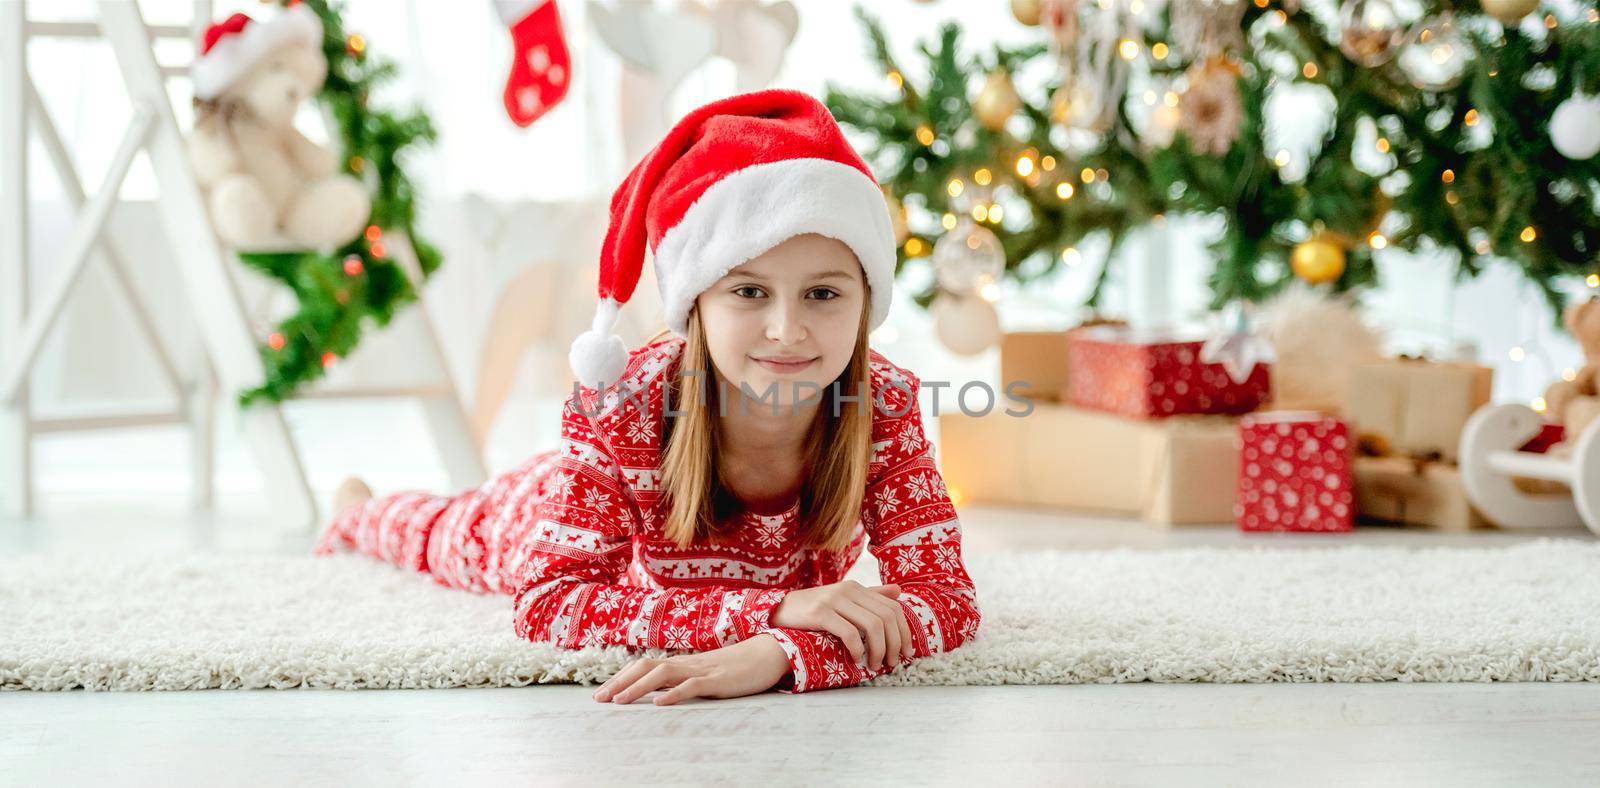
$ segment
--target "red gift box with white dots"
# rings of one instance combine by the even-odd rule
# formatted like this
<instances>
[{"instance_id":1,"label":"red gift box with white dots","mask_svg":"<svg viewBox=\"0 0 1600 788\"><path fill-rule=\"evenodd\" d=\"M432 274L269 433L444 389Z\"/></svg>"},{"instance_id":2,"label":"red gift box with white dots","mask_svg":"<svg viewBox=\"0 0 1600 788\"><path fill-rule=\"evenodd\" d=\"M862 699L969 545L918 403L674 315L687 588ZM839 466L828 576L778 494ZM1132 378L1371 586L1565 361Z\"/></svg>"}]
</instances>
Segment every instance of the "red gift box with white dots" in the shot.
<instances>
[{"instance_id":1,"label":"red gift box with white dots","mask_svg":"<svg viewBox=\"0 0 1600 788\"><path fill-rule=\"evenodd\" d=\"M1240 421L1240 469L1235 514L1241 531L1290 531L1331 532L1352 530L1355 511L1352 451L1347 425L1340 419L1314 412L1272 411L1244 416Z\"/></svg>"},{"instance_id":2,"label":"red gift box with white dots","mask_svg":"<svg viewBox=\"0 0 1600 788\"><path fill-rule=\"evenodd\" d=\"M1209 364L1199 360L1204 339L1192 339L1166 331L1143 331L1120 326L1092 326L1071 331L1067 341L1067 380L1065 397L1071 404L1137 418L1159 418L1183 414L1213 414L1234 415L1254 411L1268 397L1270 374L1267 364L1258 364L1244 382L1234 382L1221 364Z\"/></svg>"}]
</instances>

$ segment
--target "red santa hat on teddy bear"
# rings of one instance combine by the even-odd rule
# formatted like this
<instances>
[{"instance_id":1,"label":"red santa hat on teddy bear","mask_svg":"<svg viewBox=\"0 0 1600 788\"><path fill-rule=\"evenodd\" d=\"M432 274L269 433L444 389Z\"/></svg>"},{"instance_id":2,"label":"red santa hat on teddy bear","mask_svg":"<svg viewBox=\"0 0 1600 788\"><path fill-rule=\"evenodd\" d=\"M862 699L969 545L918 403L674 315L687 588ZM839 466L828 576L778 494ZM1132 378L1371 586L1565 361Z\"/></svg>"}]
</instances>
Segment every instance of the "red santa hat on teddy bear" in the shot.
<instances>
[{"instance_id":1,"label":"red santa hat on teddy bear","mask_svg":"<svg viewBox=\"0 0 1600 788\"><path fill-rule=\"evenodd\" d=\"M860 260L870 292L870 328L876 328L888 316L896 261L896 243L888 209L880 187L824 105L808 94L787 90L768 90L738 95L708 104L689 113L633 168L610 200L610 222L599 260L599 301L592 327L573 342L568 360L580 383L593 389L618 382L627 364L627 347L613 331L621 305L629 300L639 280L647 247L653 256L666 326L681 337L687 334L688 316L697 296L732 269L796 235L815 233L844 242Z\"/></svg>"},{"instance_id":2,"label":"red santa hat on teddy bear","mask_svg":"<svg viewBox=\"0 0 1600 788\"><path fill-rule=\"evenodd\" d=\"M208 100L218 97L269 54L285 46L298 45L320 48L323 32L321 21L310 7L296 2L267 22L257 22L243 13L234 13L224 21L209 26L200 44L200 51L190 69L195 99Z\"/></svg>"}]
</instances>

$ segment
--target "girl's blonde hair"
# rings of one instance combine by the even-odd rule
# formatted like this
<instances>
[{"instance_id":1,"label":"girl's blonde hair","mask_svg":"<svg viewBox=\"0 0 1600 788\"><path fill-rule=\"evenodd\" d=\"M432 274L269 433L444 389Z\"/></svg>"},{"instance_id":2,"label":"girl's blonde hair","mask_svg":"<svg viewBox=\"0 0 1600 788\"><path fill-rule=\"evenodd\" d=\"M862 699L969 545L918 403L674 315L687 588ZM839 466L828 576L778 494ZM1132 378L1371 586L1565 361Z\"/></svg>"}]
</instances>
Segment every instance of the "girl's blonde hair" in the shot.
<instances>
[{"instance_id":1,"label":"girl's blonde hair","mask_svg":"<svg viewBox=\"0 0 1600 788\"><path fill-rule=\"evenodd\" d=\"M667 382L669 402L678 415L665 418L663 442L662 482L668 509L663 530L666 537L684 548L702 538L718 543L731 535L730 520L741 506L722 483L719 467L722 442L719 392L698 307L689 314L687 337L677 375ZM801 542L805 546L835 552L848 545L861 512L871 454L871 396L868 340L870 299L863 299L856 343L846 369L823 391L821 404L803 444L805 477L801 486L799 513ZM860 401L837 402L840 396L860 397ZM664 330L648 341L653 342L671 332ZM684 372L699 370L702 375L685 377ZM753 405L756 412L767 405Z\"/></svg>"}]
</instances>

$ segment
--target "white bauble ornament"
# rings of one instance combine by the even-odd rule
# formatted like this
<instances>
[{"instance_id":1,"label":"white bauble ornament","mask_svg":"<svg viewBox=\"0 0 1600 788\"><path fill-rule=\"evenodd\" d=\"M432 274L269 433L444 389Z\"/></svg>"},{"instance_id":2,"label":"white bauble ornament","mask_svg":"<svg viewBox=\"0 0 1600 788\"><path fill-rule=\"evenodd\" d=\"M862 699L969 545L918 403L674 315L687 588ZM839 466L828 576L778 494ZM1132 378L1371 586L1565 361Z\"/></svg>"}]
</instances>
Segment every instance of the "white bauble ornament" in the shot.
<instances>
[{"instance_id":1,"label":"white bauble ornament","mask_svg":"<svg viewBox=\"0 0 1600 788\"><path fill-rule=\"evenodd\" d=\"M1001 337L998 315L993 305L983 298L975 295L956 295L941 292L928 308L933 318L936 336L951 351L959 355L976 355L998 343Z\"/></svg>"},{"instance_id":2,"label":"white bauble ornament","mask_svg":"<svg viewBox=\"0 0 1600 788\"><path fill-rule=\"evenodd\" d=\"M1600 149L1600 97L1574 96L1560 104L1551 116L1550 133L1552 142L1558 151L1569 159L1580 160L1592 158Z\"/></svg>"},{"instance_id":3,"label":"white bauble ornament","mask_svg":"<svg viewBox=\"0 0 1600 788\"><path fill-rule=\"evenodd\" d=\"M1413 28L1398 56L1398 63L1414 86L1420 89L1434 91L1449 90L1460 83L1476 53L1471 40L1458 26L1452 14L1447 11L1438 16L1425 19Z\"/></svg>"},{"instance_id":4,"label":"white bauble ornament","mask_svg":"<svg viewBox=\"0 0 1600 788\"><path fill-rule=\"evenodd\" d=\"M1021 108L1023 103L1013 84L1008 72L1002 68L998 68L989 74L978 96L972 105L975 116L982 125L993 131L1003 131L1010 118Z\"/></svg>"},{"instance_id":5,"label":"white bauble ornament","mask_svg":"<svg viewBox=\"0 0 1600 788\"><path fill-rule=\"evenodd\" d=\"M987 283L998 281L1005 268L1005 255L1001 243L992 231L978 224L964 214L954 228L942 236L934 245L932 260L940 287L949 292L963 295L974 294Z\"/></svg>"},{"instance_id":6,"label":"white bauble ornament","mask_svg":"<svg viewBox=\"0 0 1600 788\"><path fill-rule=\"evenodd\" d=\"M1393 59L1404 40L1406 30L1393 3L1389 0L1343 0L1340 11L1340 37L1339 46L1342 52L1358 64L1370 68L1381 66Z\"/></svg>"}]
</instances>

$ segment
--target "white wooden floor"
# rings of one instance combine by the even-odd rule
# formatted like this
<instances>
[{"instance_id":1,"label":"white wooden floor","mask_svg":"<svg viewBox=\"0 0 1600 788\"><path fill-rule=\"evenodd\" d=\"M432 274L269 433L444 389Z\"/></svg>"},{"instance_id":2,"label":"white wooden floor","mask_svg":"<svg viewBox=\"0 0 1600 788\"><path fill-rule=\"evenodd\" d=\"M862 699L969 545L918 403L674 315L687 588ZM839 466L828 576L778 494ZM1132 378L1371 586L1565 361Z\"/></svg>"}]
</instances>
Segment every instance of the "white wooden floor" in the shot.
<instances>
[{"instance_id":1,"label":"white wooden floor","mask_svg":"<svg viewBox=\"0 0 1600 788\"><path fill-rule=\"evenodd\" d=\"M426 691L279 691L159 693L0 693L0 785L565 784L677 783L858 784L1016 780L1027 784L1600 785L1600 684L1165 685L1144 684L973 688L859 688L656 707L646 702L623 708L594 702L582 686ZM182 440L133 436L131 448L87 452L75 437L40 450L46 493L34 520L0 519L0 554L48 555L86 545L102 550L133 543L207 551L304 552L312 536L279 529L254 495L226 488L214 514L188 512L179 482L140 452L151 450L182 458ZM1124 545L1150 549L1201 544L1277 544L1313 548L1352 543L1490 544L1542 535L1583 536L1581 530L1523 534L1490 531L1449 537L1420 530L1365 527L1350 535L1245 535L1226 525L1165 529L1121 519L969 506L962 511L968 551ZM402 484L439 485L397 473L384 485L384 458L418 455L389 446L374 452L379 491ZM357 461L313 478L324 494Z\"/></svg>"}]
</instances>

